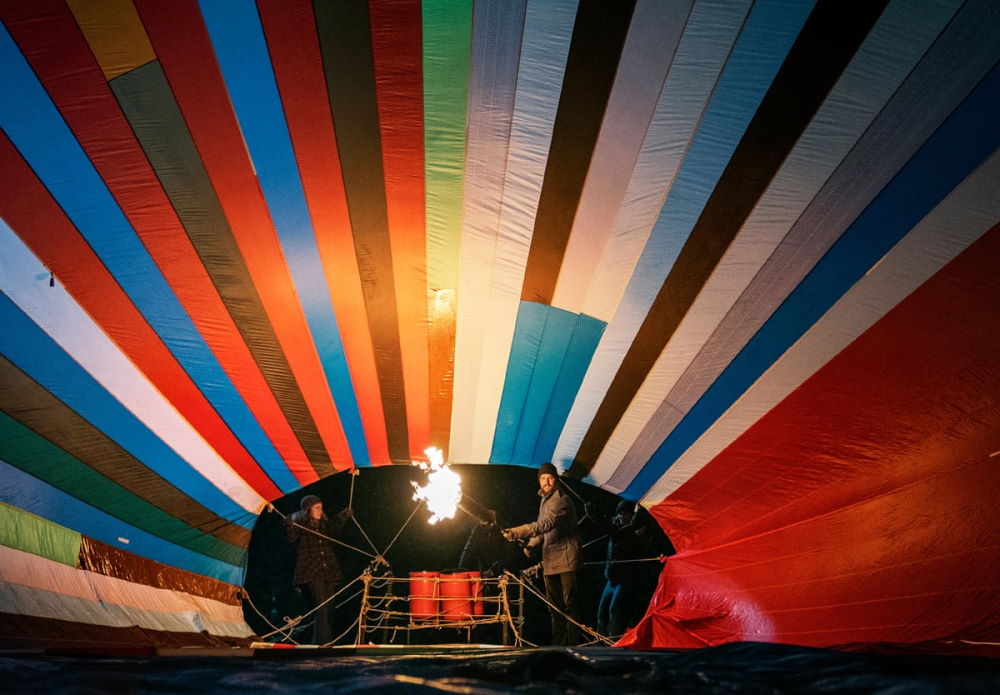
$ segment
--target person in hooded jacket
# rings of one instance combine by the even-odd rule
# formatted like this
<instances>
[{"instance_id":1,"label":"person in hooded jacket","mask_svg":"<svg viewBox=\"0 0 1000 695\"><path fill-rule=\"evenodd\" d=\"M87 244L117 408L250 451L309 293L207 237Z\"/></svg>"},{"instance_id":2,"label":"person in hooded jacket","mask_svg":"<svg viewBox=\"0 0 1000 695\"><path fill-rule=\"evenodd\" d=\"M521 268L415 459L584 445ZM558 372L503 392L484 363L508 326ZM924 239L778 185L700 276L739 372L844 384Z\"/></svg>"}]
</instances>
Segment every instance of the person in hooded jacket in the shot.
<instances>
[{"instance_id":1,"label":"person in hooded jacket","mask_svg":"<svg viewBox=\"0 0 1000 695\"><path fill-rule=\"evenodd\" d=\"M328 540L341 531L346 521L354 516L350 508L343 509L332 521L324 514L322 500L314 495L306 495L301 501L299 511L292 514L286 521L286 537L297 548L293 584L304 589L312 607L320 606L314 614L314 643L320 645L330 643L334 637L334 615L335 601L323 602L335 593L344 578L334 550L334 541Z\"/></svg>"},{"instance_id":2,"label":"person in hooded jacket","mask_svg":"<svg viewBox=\"0 0 1000 695\"><path fill-rule=\"evenodd\" d=\"M576 509L566 490L560 485L557 470L552 463L543 463L538 469L539 495L541 497L537 521L505 530L504 535L509 539L529 539L526 552L541 545L542 566L547 598L554 608L550 607L550 615L552 628L552 644L557 645L576 645L579 641L579 628L567 619L563 613L579 623L580 617L578 594L577 571L580 566L580 536Z\"/></svg>"},{"instance_id":3,"label":"person in hooded jacket","mask_svg":"<svg viewBox=\"0 0 1000 695\"><path fill-rule=\"evenodd\" d=\"M617 506L615 515L607 527L608 542L604 577L606 583L599 602L597 626L598 632L617 638L623 634L634 611L638 573L635 565L629 563L639 558L642 552L643 540L648 530L643 517L636 514L635 503L622 499ZM597 517L588 510L592 517Z\"/></svg>"}]
</instances>

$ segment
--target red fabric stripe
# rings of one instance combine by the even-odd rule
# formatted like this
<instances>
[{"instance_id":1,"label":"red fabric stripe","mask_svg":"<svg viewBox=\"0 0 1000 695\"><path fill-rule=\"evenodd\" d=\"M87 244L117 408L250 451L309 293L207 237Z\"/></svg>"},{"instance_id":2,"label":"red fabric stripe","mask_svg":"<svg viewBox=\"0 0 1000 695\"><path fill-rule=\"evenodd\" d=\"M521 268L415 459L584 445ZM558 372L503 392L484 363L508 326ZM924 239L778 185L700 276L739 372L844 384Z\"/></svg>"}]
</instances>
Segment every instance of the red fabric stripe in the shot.
<instances>
[{"instance_id":1,"label":"red fabric stripe","mask_svg":"<svg viewBox=\"0 0 1000 695\"><path fill-rule=\"evenodd\" d=\"M300 445L210 279L120 109L72 14L62 2L42 0L47 5L45 22L32 21L28 15L38 11L37 3L29 10L5 10L8 27L88 156L201 334L289 467L303 485L317 479ZM203 420L191 420L211 444L256 490L270 500L282 494L217 416L210 431Z\"/></svg>"},{"instance_id":2,"label":"red fabric stripe","mask_svg":"<svg viewBox=\"0 0 1000 695\"><path fill-rule=\"evenodd\" d=\"M424 151L423 146L422 21L420 0L370 0L369 7L385 179L387 212L397 303L410 453L412 460L424 460L423 450L430 446L429 400L428 311L425 226ZM443 449L446 442L433 442Z\"/></svg>"},{"instance_id":3,"label":"red fabric stripe","mask_svg":"<svg viewBox=\"0 0 1000 695\"><path fill-rule=\"evenodd\" d=\"M38 255L66 288L160 391L211 442L233 435L119 286L23 159L5 134L0 131L0 174L10 195L3 196L0 213L29 248ZM272 488L267 491L268 499L280 497L281 493L265 478ZM250 471L237 470L250 483ZM261 492L263 484L254 487Z\"/></svg>"},{"instance_id":4,"label":"red fabric stripe","mask_svg":"<svg viewBox=\"0 0 1000 695\"><path fill-rule=\"evenodd\" d=\"M1000 229L998 225L918 289L795 391L652 512L683 553L669 560L649 614L625 642L632 645L685 646L742 639L763 639L821 646L860 641L910 643L955 639L1000 642L1000 542L1000 472L995 455L1000 444L999 370L1000 307Z\"/></svg>"},{"instance_id":5,"label":"red fabric stripe","mask_svg":"<svg viewBox=\"0 0 1000 695\"><path fill-rule=\"evenodd\" d=\"M320 253L355 390L371 461L376 464L390 463L384 414L371 337L358 267L336 141L311 2L307 0L259 0L258 6L306 196Z\"/></svg>"},{"instance_id":6,"label":"red fabric stripe","mask_svg":"<svg viewBox=\"0 0 1000 695\"><path fill-rule=\"evenodd\" d=\"M311 341L303 339L310 334L303 312L297 300L278 240L239 130L197 3L192 0L164 3L153 0L137 0L136 5L155 51L171 86L250 272L258 288L261 299L333 463L338 470L353 465L346 440L319 358Z\"/></svg>"}]
</instances>

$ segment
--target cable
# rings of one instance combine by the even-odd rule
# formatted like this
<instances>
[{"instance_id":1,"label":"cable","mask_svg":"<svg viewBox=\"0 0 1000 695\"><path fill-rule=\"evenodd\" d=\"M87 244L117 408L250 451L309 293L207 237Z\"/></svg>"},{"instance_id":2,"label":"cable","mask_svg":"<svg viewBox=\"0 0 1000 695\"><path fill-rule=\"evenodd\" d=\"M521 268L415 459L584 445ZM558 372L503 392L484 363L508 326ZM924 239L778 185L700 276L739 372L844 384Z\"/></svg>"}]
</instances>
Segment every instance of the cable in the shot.
<instances>
[{"instance_id":1,"label":"cable","mask_svg":"<svg viewBox=\"0 0 1000 695\"><path fill-rule=\"evenodd\" d=\"M586 562L582 563L582 565L587 566L617 564L622 564L646 562L664 562L666 558L663 556L652 558L646 558L626 560L610 560Z\"/></svg>"},{"instance_id":2,"label":"cable","mask_svg":"<svg viewBox=\"0 0 1000 695\"><path fill-rule=\"evenodd\" d=\"M384 555L385 556L391 548L412 519L420 507L423 502L419 501L413 510L413 511L392 540L383 552L378 555L382 558L384 562Z\"/></svg>"},{"instance_id":3,"label":"cable","mask_svg":"<svg viewBox=\"0 0 1000 695\"><path fill-rule=\"evenodd\" d=\"M522 581L511 573L507 572L513 580L525 588L545 603L552 610L559 614L582 630L599 640L608 646L613 646L614 642L609 638L600 634L591 628L579 622L567 614L548 600L548 598L539 593L534 587L529 584Z\"/></svg>"}]
</instances>

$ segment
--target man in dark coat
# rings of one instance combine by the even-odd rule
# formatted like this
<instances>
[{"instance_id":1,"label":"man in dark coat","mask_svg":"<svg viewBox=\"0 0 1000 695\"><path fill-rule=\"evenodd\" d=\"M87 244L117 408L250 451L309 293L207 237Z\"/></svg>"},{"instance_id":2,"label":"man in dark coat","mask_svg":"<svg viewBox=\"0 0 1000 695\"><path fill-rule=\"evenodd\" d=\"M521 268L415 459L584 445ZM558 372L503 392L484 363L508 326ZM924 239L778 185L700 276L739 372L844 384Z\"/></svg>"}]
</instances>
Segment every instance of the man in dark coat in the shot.
<instances>
[{"instance_id":1,"label":"man in dark coat","mask_svg":"<svg viewBox=\"0 0 1000 695\"><path fill-rule=\"evenodd\" d=\"M573 645L579 643L579 628L562 615L563 612L579 623L580 617L578 597L577 574L580 564L580 540L577 514L572 501L559 483L558 472L552 463L545 463L540 466L538 473L540 503L537 521L505 530L504 535L511 539L530 538L527 548L541 547L543 573L547 597L550 602L558 611L550 607L550 615L552 627L552 642L556 645Z\"/></svg>"},{"instance_id":2,"label":"man in dark coat","mask_svg":"<svg viewBox=\"0 0 1000 695\"><path fill-rule=\"evenodd\" d=\"M293 581L296 586L304 587L312 607L320 606L315 612L314 643L321 645L331 642L335 636L333 624L335 601L324 602L335 593L343 578L334 550L334 543L330 539L341 530L346 522L353 514L350 508L344 509L332 521L324 514L322 500L314 495L307 495L301 500L300 511L293 513L286 522L286 533L288 540L296 546L296 561Z\"/></svg>"}]
</instances>

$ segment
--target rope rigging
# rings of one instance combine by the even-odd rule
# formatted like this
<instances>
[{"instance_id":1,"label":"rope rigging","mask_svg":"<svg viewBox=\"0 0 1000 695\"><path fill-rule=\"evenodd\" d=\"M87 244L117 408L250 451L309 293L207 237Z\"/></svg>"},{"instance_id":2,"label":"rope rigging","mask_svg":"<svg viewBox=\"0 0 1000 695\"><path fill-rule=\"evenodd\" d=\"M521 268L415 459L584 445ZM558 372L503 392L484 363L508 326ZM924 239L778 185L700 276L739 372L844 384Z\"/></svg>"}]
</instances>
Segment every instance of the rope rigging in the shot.
<instances>
[{"instance_id":1,"label":"rope rigging","mask_svg":"<svg viewBox=\"0 0 1000 695\"><path fill-rule=\"evenodd\" d=\"M421 624L410 611L394 610L393 603L413 599L392 594L393 584L412 580L393 577L390 564L386 557L425 502L421 498L381 553L353 512L350 518L373 552L365 550L293 521L271 504L266 505L269 510L279 515L284 522L369 558L370 562L360 574L345 584L330 596L301 615L291 618L283 615L284 625L276 626L263 614L244 591L249 606L271 630L260 637L265 640L280 634L280 641L298 644L293 634L310 626L305 620L359 582L363 585L349 596L336 604L335 610L361 597L360 609L357 617L343 633L321 646L329 646L338 642L352 632L356 633L355 644L361 644L367 635L380 630L392 632L392 642L398 633L430 627L445 628L467 628L488 624L502 624L510 629L516 646L539 646L523 638L523 612L515 619L508 593L509 586L517 586L521 593L517 604L520 611L525 589L550 609L594 639L586 644L614 644L613 639L576 620L554 604L527 579L538 566L524 571L521 578L507 570L496 579L476 578L476 582L483 586L497 586L496 596L477 595L476 601L496 605L496 612L488 615L467 616L466 620L437 620L432 624ZM664 556L646 558L584 562L581 566L591 566L664 561ZM351 480L347 509L353 511L353 500L357 470L350 472ZM479 523L496 525L495 521L484 520L459 504L457 508ZM486 507L465 492L463 496L482 509ZM607 538L606 534L580 546L584 548ZM565 482L563 486L580 501L587 503ZM385 574L378 574L384 566Z\"/></svg>"}]
</instances>

